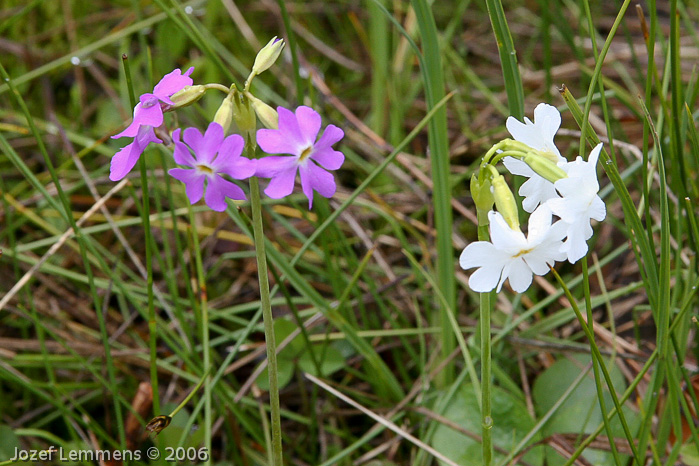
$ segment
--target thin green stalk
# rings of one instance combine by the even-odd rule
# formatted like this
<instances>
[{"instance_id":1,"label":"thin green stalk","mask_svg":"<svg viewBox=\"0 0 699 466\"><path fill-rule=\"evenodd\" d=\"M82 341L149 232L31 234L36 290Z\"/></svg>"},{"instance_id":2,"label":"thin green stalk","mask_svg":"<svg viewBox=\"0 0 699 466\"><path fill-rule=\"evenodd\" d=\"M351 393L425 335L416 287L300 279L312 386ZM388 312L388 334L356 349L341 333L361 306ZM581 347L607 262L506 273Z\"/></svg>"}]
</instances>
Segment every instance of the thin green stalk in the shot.
<instances>
[{"instance_id":1,"label":"thin green stalk","mask_svg":"<svg viewBox=\"0 0 699 466\"><path fill-rule=\"evenodd\" d=\"M499 0L486 0L486 4L498 48L508 101L508 105L511 115L521 121L524 116L524 95L522 82L517 62L516 51L510 31L507 22L501 1Z\"/></svg>"},{"instance_id":2,"label":"thin green stalk","mask_svg":"<svg viewBox=\"0 0 699 466\"><path fill-rule=\"evenodd\" d=\"M481 409L482 431L482 448L483 464L487 466L491 465L493 452L492 437L492 430L494 423L491 414L491 355L492 337L490 327L494 293L491 292L487 293L479 293L481 353ZM479 220L478 231L478 237L480 241L489 241L489 234L487 225L482 224Z\"/></svg>"},{"instance_id":3,"label":"thin green stalk","mask_svg":"<svg viewBox=\"0 0 699 466\"><path fill-rule=\"evenodd\" d=\"M194 215L190 207L189 212L194 256L199 290L201 319L200 324L202 333L201 337L203 357L203 371L206 381L204 388L204 446L209 454L205 464L211 464L212 440L212 388L210 372L211 372L211 349L209 331L208 301L206 279L203 267L199 242L198 235L196 231Z\"/></svg>"},{"instance_id":4,"label":"thin green stalk","mask_svg":"<svg viewBox=\"0 0 699 466\"><path fill-rule=\"evenodd\" d=\"M583 280L583 288L586 308L587 324L591 334L594 334L593 330L594 324L590 294L589 275L587 260L587 256L584 256L581 260ZM607 411L600 374L599 365L604 364L604 361L598 361L594 358L592 358L593 373L597 395L601 413L606 413ZM607 420L605 416L602 416L612 455L617 466L622 465L620 460L610 423ZM610 391L615 387L609 387Z\"/></svg>"},{"instance_id":5,"label":"thin green stalk","mask_svg":"<svg viewBox=\"0 0 699 466\"><path fill-rule=\"evenodd\" d=\"M456 290L454 268L454 253L452 243L452 221L450 167L446 108L440 108L430 121L428 133L433 184L433 205L437 238L437 273L440 289L451 309L455 309ZM435 21L430 6L426 0L412 0L411 3L414 8L422 42L424 62L420 61L428 109L433 110L445 95L445 90L441 59L441 54ZM441 306L439 316L439 323L443 330L441 338L443 359L448 358L455 346L455 340L446 313L448 309ZM448 364L445 368L443 374L435 381L439 384L446 385L454 380L454 364Z\"/></svg>"},{"instance_id":6,"label":"thin green stalk","mask_svg":"<svg viewBox=\"0 0 699 466\"><path fill-rule=\"evenodd\" d=\"M613 384L610 376L598 347L595 342L594 336L583 318L576 301L565 282L555 269L551 268L551 271L563 289L590 344L590 348L594 359L598 362L603 374L606 383L615 405L616 411L633 454L635 461L640 465L644 464L640 458L634 441L635 437L631 433Z\"/></svg>"},{"instance_id":7,"label":"thin green stalk","mask_svg":"<svg viewBox=\"0 0 699 466\"><path fill-rule=\"evenodd\" d=\"M268 366L270 400L272 441L272 454L271 462L273 466L283 466L283 460L279 391L275 336L273 325L273 316L271 308L268 273L265 249L265 241L263 229L262 210L259 187L258 177L250 177L250 193L255 249L257 259L261 306L262 310L265 335ZM254 149L249 149L250 154L254 159Z\"/></svg>"},{"instance_id":8,"label":"thin green stalk","mask_svg":"<svg viewBox=\"0 0 699 466\"><path fill-rule=\"evenodd\" d=\"M291 24L291 20L287 10L285 0L278 0L277 2L279 6L287 37L288 48L291 54L294 80L296 91L296 100L301 102L304 94L303 89L303 83L299 73L300 67L296 47L297 45L294 31Z\"/></svg>"},{"instance_id":9,"label":"thin green stalk","mask_svg":"<svg viewBox=\"0 0 699 466\"><path fill-rule=\"evenodd\" d=\"M483 464L487 466L491 465L493 452L492 439L492 430L494 423L491 413L491 340L490 321L492 305L491 301L492 293L480 293L480 316L481 350L481 408L482 430L482 446Z\"/></svg>"},{"instance_id":10,"label":"thin green stalk","mask_svg":"<svg viewBox=\"0 0 699 466\"><path fill-rule=\"evenodd\" d=\"M94 250L73 217L69 200L63 188L53 163L25 101L14 85L12 79L0 62L0 74L12 93L25 118L36 141L45 165L56 188L61 208L58 208L58 203L54 202L59 213L73 230L78 241L80 253L83 263L89 286L90 293L98 320L100 335L105 354L105 365L107 370L109 382L107 386L112 395L120 445L125 448L126 438L123 421L123 416L118 398L115 369L112 358L104 315L101 311L101 300L96 287L94 274L90 262L88 250L97 256ZM2 137L2 142L6 144L6 140ZM53 200L53 195L47 197Z\"/></svg>"},{"instance_id":11,"label":"thin green stalk","mask_svg":"<svg viewBox=\"0 0 699 466\"><path fill-rule=\"evenodd\" d=\"M149 343L150 359L150 370L151 384L153 396L153 408L155 417L160 414L160 405L158 385L157 360L157 330L155 314L153 287L153 278L152 263L153 259L152 246L152 237L150 225L150 201L149 197L147 168L145 156L141 156L139 162L141 181L142 202L143 206L141 211L141 215L145 238L145 251L146 259L148 312ZM135 96L132 82L128 58L125 53L122 58L131 106L135 107L137 102Z\"/></svg>"}]
</instances>

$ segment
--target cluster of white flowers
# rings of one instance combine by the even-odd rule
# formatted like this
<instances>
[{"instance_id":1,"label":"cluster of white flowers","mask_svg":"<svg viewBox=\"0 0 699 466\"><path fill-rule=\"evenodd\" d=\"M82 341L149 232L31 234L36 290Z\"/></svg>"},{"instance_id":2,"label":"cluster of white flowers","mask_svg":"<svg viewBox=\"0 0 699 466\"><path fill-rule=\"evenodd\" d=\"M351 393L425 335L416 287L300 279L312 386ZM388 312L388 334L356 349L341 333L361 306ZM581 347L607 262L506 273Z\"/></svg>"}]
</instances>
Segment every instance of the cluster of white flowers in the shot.
<instances>
[{"instance_id":1,"label":"cluster of white flowers","mask_svg":"<svg viewBox=\"0 0 699 466\"><path fill-rule=\"evenodd\" d=\"M561 124L561 115L555 107L542 103L535 108L533 122L526 117L523 123L512 117L507 118L506 127L515 140L533 149L534 156L528 159L544 160L541 164L549 163L562 170L563 175L551 180L543 176L522 159L509 156L504 157L503 163L512 174L529 178L520 186L519 194L524 197L522 204L524 210L530 213L527 237L520 231L518 225L509 224L500 212L489 210L488 215L491 241L479 241L469 244L460 255L460 264L463 269L478 268L472 275L468 283L472 290L479 292L500 291L504 282L508 279L513 290L521 293L529 288L534 274L544 276L555 263L566 259L574 264L588 252L587 240L594 234L589 220L602 221L606 215L605 204L598 195L599 187L596 171L596 166L603 144L597 145L591 152L586 162L580 157L570 163L561 155L553 140ZM560 219L552 223L553 214Z\"/></svg>"}]
</instances>

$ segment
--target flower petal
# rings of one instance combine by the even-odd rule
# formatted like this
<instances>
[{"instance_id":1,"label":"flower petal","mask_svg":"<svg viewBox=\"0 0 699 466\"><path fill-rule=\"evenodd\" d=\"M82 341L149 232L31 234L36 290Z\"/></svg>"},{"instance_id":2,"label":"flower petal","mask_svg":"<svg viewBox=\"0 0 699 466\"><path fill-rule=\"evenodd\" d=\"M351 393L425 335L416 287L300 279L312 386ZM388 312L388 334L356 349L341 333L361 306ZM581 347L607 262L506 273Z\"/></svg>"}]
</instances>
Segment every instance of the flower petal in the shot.
<instances>
[{"instance_id":1,"label":"flower petal","mask_svg":"<svg viewBox=\"0 0 699 466\"><path fill-rule=\"evenodd\" d=\"M121 149L112 157L110 165L110 173L109 177L111 181L118 181L124 178L131 170L135 165L139 158L143 150L143 148L138 145L136 141L134 141Z\"/></svg>"},{"instance_id":2,"label":"flower petal","mask_svg":"<svg viewBox=\"0 0 699 466\"><path fill-rule=\"evenodd\" d=\"M152 127L148 126L143 126L139 128L137 135L132 143L124 147L115 154L112 158L110 166L110 180L117 181L125 177L135 165L144 150L150 142L159 143L163 142L156 137Z\"/></svg>"},{"instance_id":3,"label":"flower petal","mask_svg":"<svg viewBox=\"0 0 699 466\"><path fill-rule=\"evenodd\" d=\"M191 204L194 204L202 198L204 190L204 182L207 176L194 169L189 169L175 168L169 170L168 173L173 177L185 183L185 192Z\"/></svg>"},{"instance_id":4,"label":"flower petal","mask_svg":"<svg viewBox=\"0 0 699 466\"><path fill-rule=\"evenodd\" d=\"M330 147L341 140L344 136L344 131L340 128L331 124L327 126L319 140L318 140L314 146L316 150L323 149Z\"/></svg>"},{"instance_id":5,"label":"flower petal","mask_svg":"<svg viewBox=\"0 0 699 466\"><path fill-rule=\"evenodd\" d=\"M509 279L510 286L515 292L522 293L528 289L532 282L532 271L522 258L519 258L511 262L510 262L503 272L502 282L504 282L505 276Z\"/></svg>"},{"instance_id":6,"label":"flower petal","mask_svg":"<svg viewBox=\"0 0 699 466\"><path fill-rule=\"evenodd\" d=\"M257 160L255 174L256 176L264 178L271 178L277 175L278 173L289 170L297 166L296 157L286 156L268 156Z\"/></svg>"},{"instance_id":7,"label":"flower petal","mask_svg":"<svg viewBox=\"0 0 699 466\"><path fill-rule=\"evenodd\" d=\"M336 191L336 184L333 175L322 168L310 162L305 165L299 167L302 187L303 191L309 199L309 210L312 206L313 190L317 191L321 196L328 198L332 197Z\"/></svg>"},{"instance_id":8,"label":"flower petal","mask_svg":"<svg viewBox=\"0 0 699 466\"><path fill-rule=\"evenodd\" d=\"M466 270L475 267L482 267L492 262L493 255L497 253L497 252L493 244L487 241L478 241L469 244L462 252L459 259L460 267Z\"/></svg>"},{"instance_id":9,"label":"flower petal","mask_svg":"<svg viewBox=\"0 0 699 466\"><path fill-rule=\"evenodd\" d=\"M189 76L193 71L195 67L190 67L183 75L180 69L176 69L164 76L154 88L153 93L155 95L160 99L169 104L173 104L168 98L186 86L190 86L193 84L193 80Z\"/></svg>"},{"instance_id":10,"label":"flower petal","mask_svg":"<svg viewBox=\"0 0 699 466\"><path fill-rule=\"evenodd\" d=\"M297 168L298 167L295 166L277 173L273 176L264 192L268 196L274 199L280 199L292 193L296 176Z\"/></svg>"},{"instance_id":11,"label":"flower petal","mask_svg":"<svg viewBox=\"0 0 699 466\"><path fill-rule=\"evenodd\" d=\"M307 106L299 106L296 110L295 114L299 129L303 138L303 143L308 146L311 146L315 144L321 125L321 118L318 112Z\"/></svg>"},{"instance_id":12,"label":"flower petal","mask_svg":"<svg viewBox=\"0 0 699 466\"><path fill-rule=\"evenodd\" d=\"M194 151L197 162L204 164L211 165L224 139L224 133L222 128L217 122L211 122L203 136L197 128L187 128L184 132L184 140Z\"/></svg>"},{"instance_id":13,"label":"flower petal","mask_svg":"<svg viewBox=\"0 0 699 466\"><path fill-rule=\"evenodd\" d=\"M227 137L222 143L217 156L212 165L212 167L216 173L223 173L228 175L235 179L246 179L255 174L257 165L257 160L252 160L241 156L244 142L242 137L234 134Z\"/></svg>"},{"instance_id":14,"label":"flower petal","mask_svg":"<svg viewBox=\"0 0 699 466\"><path fill-rule=\"evenodd\" d=\"M175 145L174 155L174 159L177 164L188 166L194 168L196 164L196 162L190 151L186 145L180 141L180 135L181 129L177 128L173 133L172 138Z\"/></svg>"},{"instance_id":15,"label":"flower petal","mask_svg":"<svg viewBox=\"0 0 699 466\"><path fill-rule=\"evenodd\" d=\"M469 277L468 284L471 289L476 292L490 292L497 286L500 280L502 272L502 268L487 266L483 266L477 270Z\"/></svg>"},{"instance_id":16,"label":"flower petal","mask_svg":"<svg viewBox=\"0 0 699 466\"><path fill-rule=\"evenodd\" d=\"M491 211L488 214L490 225L491 242L497 249L505 251L518 251L526 248L528 244L524 235L521 231L512 230L499 212Z\"/></svg>"},{"instance_id":17,"label":"flower petal","mask_svg":"<svg viewBox=\"0 0 699 466\"><path fill-rule=\"evenodd\" d=\"M213 210L221 212L225 210L227 204L225 200L226 197L237 200L246 200L245 194L241 188L233 183L226 180L219 176L208 177L209 182L206 190L205 199L206 204Z\"/></svg>"}]
</instances>

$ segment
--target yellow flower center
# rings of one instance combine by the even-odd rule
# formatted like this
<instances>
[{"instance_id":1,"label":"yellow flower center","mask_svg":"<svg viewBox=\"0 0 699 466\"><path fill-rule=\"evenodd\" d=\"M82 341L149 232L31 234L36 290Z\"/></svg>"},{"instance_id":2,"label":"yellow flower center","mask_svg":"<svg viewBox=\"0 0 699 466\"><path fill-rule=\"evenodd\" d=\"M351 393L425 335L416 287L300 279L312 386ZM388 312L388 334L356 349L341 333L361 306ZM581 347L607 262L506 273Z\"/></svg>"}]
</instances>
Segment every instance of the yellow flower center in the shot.
<instances>
[{"instance_id":1,"label":"yellow flower center","mask_svg":"<svg viewBox=\"0 0 699 466\"><path fill-rule=\"evenodd\" d=\"M527 253L531 252L534 248L529 248L531 249L526 249L520 250L517 254L513 256L513 258L517 258L527 254Z\"/></svg>"},{"instance_id":2,"label":"yellow flower center","mask_svg":"<svg viewBox=\"0 0 699 466\"><path fill-rule=\"evenodd\" d=\"M198 164L197 166L196 164L197 171L198 170L207 174L212 174L214 173L211 167L208 166L203 164Z\"/></svg>"},{"instance_id":3,"label":"yellow flower center","mask_svg":"<svg viewBox=\"0 0 699 466\"><path fill-rule=\"evenodd\" d=\"M312 152L312 146L309 146L303 150L299 158L299 162L301 162L305 160Z\"/></svg>"}]
</instances>

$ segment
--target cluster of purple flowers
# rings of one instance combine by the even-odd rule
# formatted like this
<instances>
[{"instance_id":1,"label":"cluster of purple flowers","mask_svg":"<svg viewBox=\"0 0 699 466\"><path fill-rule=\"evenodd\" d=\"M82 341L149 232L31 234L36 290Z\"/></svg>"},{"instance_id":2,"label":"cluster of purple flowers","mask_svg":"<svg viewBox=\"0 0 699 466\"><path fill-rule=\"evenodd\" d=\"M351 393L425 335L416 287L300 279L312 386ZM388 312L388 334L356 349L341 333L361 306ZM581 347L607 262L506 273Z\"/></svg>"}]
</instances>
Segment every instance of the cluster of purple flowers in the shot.
<instances>
[{"instance_id":1,"label":"cluster of purple flowers","mask_svg":"<svg viewBox=\"0 0 699 466\"><path fill-rule=\"evenodd\" d=\"M259 129L256 134L257 145L268 154L279 154L258 159L249 159L243 156L244 140L239 134L225 135L225 129L216 122L210 123L204 135L197 128L187 128L182 132L184 143L180 139L180 128L172 132L175 146L174 157L177 164L187 167L170 169L169 174L184 183L186 194L193 205L203 197L207 206L216 211L223 211L226 207L225 199L246 200L245 194L241 188L223 177L241 180L254 176L271 179L264 192L271 198L280 199L292 193L298 171L303 192L308 197L310 210L314 191L325 197L330 197L337 191L333 175L326 170L338 170L344 161L343 153L333 149L332 145L340 141L344 135L343 129L328 124L320 137L321 117L314 109L301 105L295 112L278 106L278 129ZM163 113L173 108L174 102L170 99L174 94L193 83L190 69L183 74L178 69L166 75L155 87L152 93L143 94L135 108L132 124L112 138L133 137L133 141L115 154L111 162L110 179L117 182L130 172L149 143L162 143L153 130L163 124Z\"/></svg>"}]
</instances>

